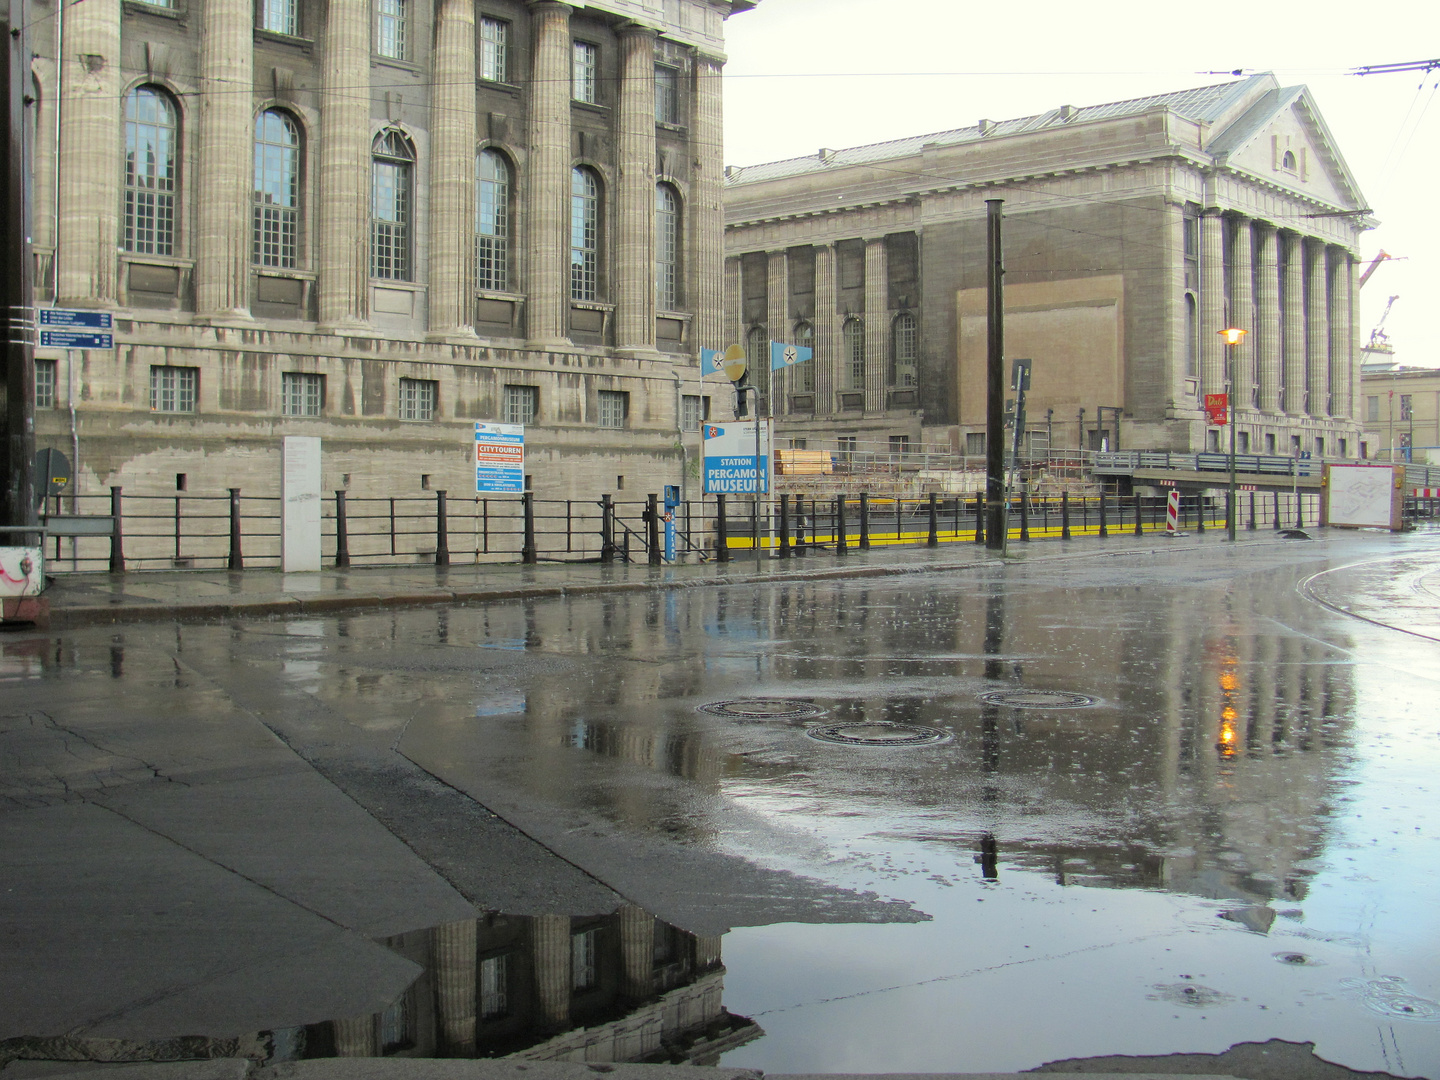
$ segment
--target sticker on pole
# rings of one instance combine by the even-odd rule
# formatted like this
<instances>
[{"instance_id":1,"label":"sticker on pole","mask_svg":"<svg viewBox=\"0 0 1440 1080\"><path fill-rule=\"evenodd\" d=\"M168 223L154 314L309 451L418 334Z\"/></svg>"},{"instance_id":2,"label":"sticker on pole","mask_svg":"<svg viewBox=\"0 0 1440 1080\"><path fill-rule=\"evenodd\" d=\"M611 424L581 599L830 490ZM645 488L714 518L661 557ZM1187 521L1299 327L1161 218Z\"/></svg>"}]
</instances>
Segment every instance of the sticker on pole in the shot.
<instances>
[{"instance_id":1,"label":"sticker on pole","mask_svg":"<svg viewBox=\"0 0 1440 1080\"><path fill-rule=\"evenodd\" d=\"M524 425L482 423L476 422L475 430L476 493L522 493L524 489Z\"/></svg>"},{"instance_id":2,"label":"sticker on pole","mask_svg":"<svg viewBox=\"0 0 1440 1080\"><path fill-rule=\"evenodd\" d=\"M751 421L704 425L704 490L706 494L745 494L766 493L769 489L769 440L768 421ZM757 424L759 430L757 451Z\"/></svg>"}]
</instances>

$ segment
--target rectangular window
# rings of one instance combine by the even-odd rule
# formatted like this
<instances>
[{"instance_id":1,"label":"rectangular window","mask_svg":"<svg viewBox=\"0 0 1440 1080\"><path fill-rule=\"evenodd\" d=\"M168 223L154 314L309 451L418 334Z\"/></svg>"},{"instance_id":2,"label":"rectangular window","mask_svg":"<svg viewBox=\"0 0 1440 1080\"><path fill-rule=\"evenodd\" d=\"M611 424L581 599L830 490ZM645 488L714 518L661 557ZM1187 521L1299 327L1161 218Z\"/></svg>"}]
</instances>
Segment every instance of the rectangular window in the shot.
<instances>
[{"instance_id":1,"label":"rectangular window","mask_svg":"<svg viewBox=\"0 0 1440 1080\"><path fill-rule=\"evenodd\" d=\"M57 370L57 361L53 359L36 359L34 363L35 383L35 409L48 409L56 407Z\"/></svg>"},{"instance_id":2,"label":"rectangular window","mask_svg":"<svg viewBox=\"0 0 1440 1080\"><path fill-rule=\"evenodd\" d=\"M594 988L598 981L597 949L598 930L590 930L572 935L572 986L574 991L578 992Z\"/></svg>"},{"instance_id":3,"label":"rectangular window","mask_svg":"<svg viewBox=\"0 0 1440 1080\"><path fill-rule=\"evenodd\" d=\"M1378 396L1369 396L1366 400L1366 418L1367 422L1375 422L1379 420L1379 400Z\"/></svg>"},{"instance_id":4,"label":"rectangular window","mask_svg":"<svg viewBox=\"0 0 1440 1080\"><path fill-rule=\"evenodd\" d=\"M198 392L198 368L170 366L151 366L150 371L151 380L150 393L151 410L158 412L191 413L196 411Z\"/></svg>"},{"instance_id":5,"label":"rectangular window","mask_svg":"<svg viewBox=\"0 0 1440 1080\"><path fill-rule=\"evenodd\" d=\"M969 432L966 436L966 456L985 456L987 452L986 432Z\"/></svg>"},{"instance_id":6,"label":"rectangular window","mask_svg":"<svg viewBox=\"0 0 1440 1080\"><path fill-rule=\"evenodd\" d=\"M1403 393L1400 397L1400 408L1399 419L1402 421L1408 421L1413 418L1412 407L1412 395Z\"/></svg>"},{"instance_id":7,"label":"rectangular window","mask_svg":"<svg viewBox=\"0 0 1440 1080\"><path fill-rule=\"evenodd\" d=\"M697 395L683 395L682 400L682 408L681 425L683 431L698 431L704 419L702 401L701 397Z\"/></svg>"},{"instance_id":8,"label":"rectangular window","mask_svg":"<svg viewBox=\"0 0 1440 1080\"><path fill-rule=\"evenodd\" d=\"M438 385L435 381L401 378L400 383L399 419L413 421L430 421L435 418L438 395Z\"/></svg>"},{"instance_id":9,"label":"rectangular window","mask_svg":"<svg viewBox=\"0 0 1440 1080\"><path fill-rule=\"evenodd\" d=\"M658 64L655 68L655 115L657 122L672 125L679 125L680 107L679 100L680 72L675 68Z\"/></svg>"},{"instance_id":10,"label":"rectangular window","mask_svg":"<svg viewBox=\"0 0 1440 1080\"><path fill-rule=\"evenodd\" d=\"M538 386L505 385L505 424L529 424L534 423L538 414L539 396Z\"/></svg>"},{"instance_id":11,"label":"rectangular window","mask_svg":"<svg viewBox=\"0 0 1440 1080\"><path fill-rule=\"evenodd\" d=\"M407 47L408 0L377 0L377 17L375 39L375 51L380 56L395 59L405 60Z\"/></svg>"},{"instance_id":12,"label":"rectangular window","mask_svg":"<svg viewBox=\"0 0 1440 1080\"><path fill-rule=\"evenodd\" d=\"M590 43L577 41L573 43L572 78L572 95L575 101L593 104L597 102L598 63L598 47Z\"/></svg>"},{"instance_id":13,"label":"rectangular window","mask_svg":"<svg viewBox=\"0 0 1440 1080\"><path fill-rule=\"evenodd\" d=\"M480 77L484 80L503 83L508 81L508 40L509 24L503 21L482 16L480 27L482 46Z\"/></svg>"},{"instance_id":14,"label":"rectangular window","mask_svg":"<svg viewBox=\"0 0 1440 1080\"><path fill-rule=\"evenodd\" d=\"M1265 454L1273 456L1276 452L1276 436L1272 433L1267 433L1264 438L1265 442Z\"/></svg>"},{"instance_id":15,"label":"rectangular window","mask_svg":"<svg viewBox=\"0 0 1440 1080\"><path fill-rule=\"evenodd\" d=\"M282 377L282 414L288 416L312 417L322 415L324 398L324 376L320 374L291 372L283 372Z\"/></svg>"},{"instance_id":16,"label":"rectangular window","mask_svg":"<svg viewBox=\"0 0 1440 1080\"><path fill-rule=\"evenodd\" d=\"M907 435L891 435L889 438L889 447L891 455L903 455L909 453L910 445L910 437Z\"/></svg>"},{"instance_id":17,"label":"rectangular window","mask_svg":"<svg viewBox=\"0 0 1440 1080\"><path fill-rule=\"evenodd\" d=\"M408 235L410 212L410 173L408 164L376 159L372 167L372 255L371 276L378 278L407 281L410 277Z\"/></svg>"},{"instance_id":18,"label":"rectangular window","mask_svg":"<svg viewBox=\"0 0 1440 1080\"><path fill-rule=\"evenodd\" d=\"M1317 458L1323 458L1325 454L1325 441L1323 437L1316 437L1315 442L1314 456Z\"/></svg>"},{"instance_id":19,"label":"rectangular window","mask_svg":"<svg viewBox=\"0 0 1440 1080\"><path fill-rule=\"evenodd\" d=\"M598 426L604 428L624 428L628 419L629 401L629 392L600 390L598 394Z\"/></svg>"},{"instance_id":20,"label":"rectangular window","mask_svg":"<svg viewBox=\"0 0 1440 1080\"><path fill-rule=\"evenodd\" d=\"M508 955L501 955L482 960L480 964L480 1019L495 1019L504 1017L510 1014L508 995L509 969Z\"/></svg>"},{"instance_id":21,"label":"rectangular window","mask_svg":"<svg viewBox=\"0 0 1440 1080\"><path fill-rule=\"evenodd\" d=\"M838 451L846 461L857 451L858 439L852 436L843 436L838 438Z\"/></svg>"},{"instance_id":22,"label":"rectangular window","mask_svg":"<svg viewBox=\"0 0 1440 1080\"><path fill-rule=\"evenodd\" d=\"M262 30L293 36L297 35L297 0L261 0Z\"/></svg>"}]
</instances>

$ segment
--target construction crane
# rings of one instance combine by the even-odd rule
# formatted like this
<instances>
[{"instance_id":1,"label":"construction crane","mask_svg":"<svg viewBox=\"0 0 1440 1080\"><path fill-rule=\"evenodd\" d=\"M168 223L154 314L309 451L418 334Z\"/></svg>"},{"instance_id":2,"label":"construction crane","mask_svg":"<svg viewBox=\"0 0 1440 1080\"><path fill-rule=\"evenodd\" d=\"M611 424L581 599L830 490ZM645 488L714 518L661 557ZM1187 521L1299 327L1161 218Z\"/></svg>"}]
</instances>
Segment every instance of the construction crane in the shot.
<instances>
[{"instance_id":1,"label":"construction crane","mask_svg":"<svg viewBox=\"0 0 1440 1080\"><path fill-rule=\"evenodd\" d=\"M1414 61L1361 66L1350 73L1356 75L1365 75L1395 73L1401 73L1409 71L1420 71L1426 73L1440 68L1440 59Z\"/></svg>"},{"instance_id":2,"label":"construction crane","mask_svg":"<svg viewBox=\"0 0 1440 1080\"><path fill-rule=\"evenodd\" d=\"M1360 277L1357 285L1362 288L1374 273L1378 267L1382 262L1393 258L1391 255L1382 249L1368 265Z\"/></svg>"},{"instance_id":3,"label":"construction crane","mask_svg":"<svg viewBox=\"0 0 1440 1080\"><path fill-rule=\"evenodd\" d=\"M1398 294L1389 296L1387 304L1378 322L1371 333L1367 349L1390 352L1389 340L1383 329L1384 325L1395 301L1399 298Z\"/></svg>"}]
</instances>

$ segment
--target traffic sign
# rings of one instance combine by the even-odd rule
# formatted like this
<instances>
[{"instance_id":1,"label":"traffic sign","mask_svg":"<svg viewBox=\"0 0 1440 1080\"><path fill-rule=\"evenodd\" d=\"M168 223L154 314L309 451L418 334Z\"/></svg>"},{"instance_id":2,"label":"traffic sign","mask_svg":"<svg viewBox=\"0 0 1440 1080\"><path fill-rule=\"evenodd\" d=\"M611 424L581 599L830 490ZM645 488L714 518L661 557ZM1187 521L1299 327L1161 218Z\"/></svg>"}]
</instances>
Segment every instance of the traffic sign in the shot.
<instances>
[{"instance_id":1,"label":"traffic sign","mask_svg":"<svg viewBox=\"0 0 1440 1080\"><path fill-rule=\"evenodd\" d=\"M78 349L85 350L112 350L114 346L113 333L97 333L80 330L41 330L40 335L40 346L46 348Z\"/></svg>"},{"instance_id":2,"label":"traffic sign","mask_svg":"<svg viewBox=\"0 0 1440 1080\"><path fill-rule=\"evenodd\" d=\"M39 308L39 325L72 329L101 330L111 330L113 326L112 314L108 312L77 309Z\"/></svg>"}]
</instances>

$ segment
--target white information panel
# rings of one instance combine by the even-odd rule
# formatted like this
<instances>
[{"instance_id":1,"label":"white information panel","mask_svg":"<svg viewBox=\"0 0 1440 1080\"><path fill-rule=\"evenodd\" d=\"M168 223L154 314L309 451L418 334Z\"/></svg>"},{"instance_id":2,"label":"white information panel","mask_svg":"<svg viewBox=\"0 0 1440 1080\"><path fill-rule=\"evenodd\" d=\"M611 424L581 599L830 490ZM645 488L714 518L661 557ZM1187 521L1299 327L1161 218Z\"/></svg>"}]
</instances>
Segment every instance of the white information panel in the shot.
<instances>
[{"instance_id":1,"label":"white information panel","mask_svg":"<svg viewBox=\"0 0 1440 1080\"><path fill-rule=\"evenodd\" d=\"M704 425L703 473L705 494L766 494L769 490L769 422L763 420ZM759 427L757 453L757 423Z\"/></svg>"},{"instance_id":2,"label":"white information panel","mask_svg":"<svg viewBox=\"0 0 1440 1080\"><path fill-rule=\"evenodd\" d=\"M1322 523L1329 526L1398 529L1400 525L1400 497L1403 481L1403 469L1388 465L1332 465L1326 465Z\"/></svg>"},{"instance_id":3,"label":"white information panel","mask_svg":"<svg viewBox=\"0 0 1440 1080\"><path fill-rule=\"evenodd\" d=\"M307 436L286 436L283 440L282 492L282 568L284 572L312 572L321 570L321 438Z\"/></svg>"}]
</instances>

